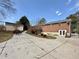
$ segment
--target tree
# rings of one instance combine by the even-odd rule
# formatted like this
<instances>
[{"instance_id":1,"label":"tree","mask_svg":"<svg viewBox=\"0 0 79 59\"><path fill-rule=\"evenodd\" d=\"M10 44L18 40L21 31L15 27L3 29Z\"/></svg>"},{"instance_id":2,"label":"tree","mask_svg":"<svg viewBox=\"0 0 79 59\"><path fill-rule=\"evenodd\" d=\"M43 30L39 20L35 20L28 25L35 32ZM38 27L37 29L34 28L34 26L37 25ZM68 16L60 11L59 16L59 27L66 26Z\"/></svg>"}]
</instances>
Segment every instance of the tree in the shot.
<instances>
[{"instance_id":1,"label":"tree","mask_svg":"<svg viewBox=\"0 0 79 59\"><path fill-rule=\"evenodd\" d=\"M41 18L38 22L38 25L44 25L46 23L46 19L45 18Z\"/></svg>"},{"instance_id":2,"label":"tree","mask_svg":"<svg viewBox=\"0 0 79 59\"><path fill-rule=\"evenodd\" d=\"M21 24L20 21L16 21L16 25L20 25Z\"/></svg>"},{"instance_id":3,"label":"tree","mask_svg":"<svg viewBox=\"0 0 79 59\"><path fill-rule=\"evenodd\" d=\"M28 30L29 26L30 28L30 23L26 16L22 16L24 17L21 17L20 22L24 27L23 30Z\"/></svg>"},{"instance_id":4,"label":"tree","mask_svg":"<svg viewBox=\"0 0 79 59\"><path fill-rule=\"evenodd\" d=\"M16 10L13 5L13 2L10 0L0 0L0 16L4 17L2 18L6 17L6 14L7 12L14 13Z\"/></svg>"},{"instance_id":5,"label":"tree","mask_svg":"<svg viewBox=\"0 0 79 59\"><path fill-rule=\"evenodd\" d=\"M67 17L67 19L71 19L71 26L72 32L77 32L77 17L73 14L74 15L69 15L71 16Z\"/></svg>"}]
</instances>

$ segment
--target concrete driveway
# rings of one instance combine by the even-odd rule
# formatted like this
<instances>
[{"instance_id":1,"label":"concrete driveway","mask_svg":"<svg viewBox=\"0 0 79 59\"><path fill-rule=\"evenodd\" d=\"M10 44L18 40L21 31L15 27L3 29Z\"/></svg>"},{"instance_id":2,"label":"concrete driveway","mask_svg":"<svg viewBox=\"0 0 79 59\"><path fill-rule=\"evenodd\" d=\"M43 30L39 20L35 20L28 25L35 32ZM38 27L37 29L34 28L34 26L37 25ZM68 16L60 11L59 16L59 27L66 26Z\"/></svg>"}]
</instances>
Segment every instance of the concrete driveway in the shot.
<instances>
[{"instance_id":1,"label":"concrete driveway","mask_svg":"<svg viewBox=\"0 0 79 59\"><path fill-rule=\"evenodd\" d=\"M79 38L74 38L76 40L73 40L73 38L66 39L62 37L58 37L58 39L47 39L35 37L25 33L23 33L19 35L14 35L10 40L6 42L0 43L0 59L79 59L79 47L78 43L79 45L78 41L79 43Z\"/></svg>"}]
</instances>

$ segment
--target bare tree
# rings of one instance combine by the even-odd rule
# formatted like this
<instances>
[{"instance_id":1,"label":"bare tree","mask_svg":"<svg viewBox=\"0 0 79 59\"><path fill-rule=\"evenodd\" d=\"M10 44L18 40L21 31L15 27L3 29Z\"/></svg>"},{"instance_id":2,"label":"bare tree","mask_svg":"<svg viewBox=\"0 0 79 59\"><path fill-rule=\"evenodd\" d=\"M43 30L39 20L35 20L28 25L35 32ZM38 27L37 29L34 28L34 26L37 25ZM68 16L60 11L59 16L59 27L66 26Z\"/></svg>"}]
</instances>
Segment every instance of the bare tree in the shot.
<instances>
[{"instance_id":1,"label":"bare tree","mask_svg":"<svg viewBox=\"0 0 79 59\"><path fill-rule=\"evenodd\" d=\"M15 7L12 5L15 3L10 0L0 0L0 16L5 17L6 17L6 15L8 12L13 13L16 11Z\"/></svg>"}]
</instances>

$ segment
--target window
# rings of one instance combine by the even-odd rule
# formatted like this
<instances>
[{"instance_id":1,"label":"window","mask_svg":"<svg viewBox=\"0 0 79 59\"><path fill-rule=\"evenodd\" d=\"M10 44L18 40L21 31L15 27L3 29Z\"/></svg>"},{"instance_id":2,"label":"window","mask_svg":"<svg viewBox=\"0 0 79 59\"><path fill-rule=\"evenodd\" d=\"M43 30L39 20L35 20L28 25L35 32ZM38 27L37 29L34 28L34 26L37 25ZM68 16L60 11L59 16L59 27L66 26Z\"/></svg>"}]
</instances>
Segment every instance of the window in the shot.
<instances>
[{"instance_id":1,"label":"window","mask_svg":"<svg viewBox=\"0 0 79 59\"><path fill-rule=\"evenodd\" d=\"M62 31L60 31L60 35L62 35Z\"/></svg>"},{"instance_id":2,"label":"window","mask_svg":"<svg viewBox=\"0 0 79 59\"><path fill-rule=\"evenodd\" d=\"M65 35L65 31L63 29L63 35Z\"/></svg>"},{"instance_id":3,"label":"window","mask_svg":"<svg viewBox=\"0 0 79 59\"><path fill-rule=\"evenodd\" d=\"M62 36L66 34L67 31L65 30L59 30L59 34Z\"/></svg>"}]
</instances>

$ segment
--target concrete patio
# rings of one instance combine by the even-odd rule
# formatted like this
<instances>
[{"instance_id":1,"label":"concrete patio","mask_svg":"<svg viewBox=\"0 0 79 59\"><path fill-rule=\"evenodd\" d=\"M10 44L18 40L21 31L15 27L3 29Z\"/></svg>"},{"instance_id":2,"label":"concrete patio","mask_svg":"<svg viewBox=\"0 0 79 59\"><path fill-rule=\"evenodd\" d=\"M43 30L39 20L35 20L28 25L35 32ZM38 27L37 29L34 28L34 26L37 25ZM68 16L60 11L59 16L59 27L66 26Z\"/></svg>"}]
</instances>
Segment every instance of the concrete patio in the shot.
<instances>
[{"instance_id":1,"label":"concrete patio","mask_svg":"<svg viewBox=\"0 0 79 59\"><path fill-rule=\"evenodd\" d=\"M15 35L9 40L5 42L1 43L0 44L0 59L79 59L79 38L66 38L66 39L62 37L63 38L59 37L56 39L48 39L35 37L25 33L21 33L23 34Z\"/></svg>"}]
</instances>

